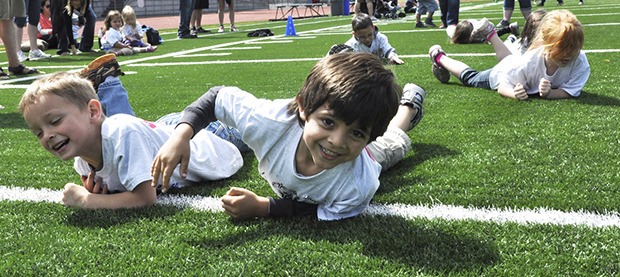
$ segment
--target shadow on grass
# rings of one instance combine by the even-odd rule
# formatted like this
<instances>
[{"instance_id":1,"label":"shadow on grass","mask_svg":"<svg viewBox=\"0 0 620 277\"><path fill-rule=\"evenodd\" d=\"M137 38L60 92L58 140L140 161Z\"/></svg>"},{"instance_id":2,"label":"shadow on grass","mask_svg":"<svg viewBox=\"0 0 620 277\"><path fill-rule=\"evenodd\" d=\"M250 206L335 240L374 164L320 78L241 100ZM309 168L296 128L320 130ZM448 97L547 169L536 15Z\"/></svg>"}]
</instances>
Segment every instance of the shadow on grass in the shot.
<instances>
[{"instance_id":1,"label":"shadow on grass","mask_svg":"<svg viewBox=\"0 0 620 277\"><path fill-rule=\"evenodd\" d=\"M162 219L173 215L180 211L178 207L158 205L151 207L135 209L102 210L97 210L75 209L67 218L67 224L83 228L107 228L145 219Z\"/></svg>"},{"instance_id":2,"label":"shadow on grass","mask_svg":"<svg viewBox=\"0 0 620 277\"><path fill-rule=\"evenodd\" d=\"M28 129L28 126L20 113L0 113L0 128L22 129Z\"/></svg>"},{"instance_id":3,"label":"shadow on grass","mask_svg":"<svg viewBox=\"0 0 620 277\"><path fill-rule=\"evenodd\" d=\"M601 106L620 106L620 99L612 97L600 95L583 91L582 90L580 97L577 98L577 102L578 101L585 104Z\"/></svg>"},{"instance_id":4,"label":"shadow on grass","mask_svg":"<svg viewBox=\"0 0 620 277\"><path fill-rule=\"evenodd\" d=\"M414 184L423 181L418 179L411 180L410 172L418 166L426 161L441 157L453 156L461 154L459 151L453 150L441 145L434 144L414 143L411 150L413 155L408 156L381 174L381 184L377 193L378 194L383 194L393 192L402 186Z\"/></svg>"},{"instance_id":5,"label":"shadow on grass","mask_svg":"<svg viewBox=\"0 0 620 277\"><path fill-rule=\"evenodd\" d=\"M429 227L428 221L408 221L400 217L382 216L363 216L347 220L332 222L322 222L307 218L289 219L252 220L235 222L235 225L243 230L234 234L224 235L218 238L207 238L196 241L188 241L188 244L200 246L211 253L216 253L222 250L229 250L242 254L242 250L234 251L238 248L254 248L253 244L276 243L281 243L282 237L293 240L314 242L318 244L325 241L337 245L351 245L362 244L361 254L368 257L384 260L409 267L415 267L414 271L425 269L431 272L441 272L446 273L462 271L479 271L483 267L493 265L500 261L500 256L495 245L474 236L466 234L456 234L455 230L446 231L438 227ZM366 263L366 260L356 260L347 263ZM303 254L303 250L290 249L297 254ZM289 247L295 248L298 243L292 242ZM311 249L310 251L320 251L320 249ZM344 249L351 249L348 247L337 247ZM359 253L351 253L352 257ZM347 257L347 252L342 254ZM318 261L307 261L313 263Z\"/></svg>"}]
</instances>

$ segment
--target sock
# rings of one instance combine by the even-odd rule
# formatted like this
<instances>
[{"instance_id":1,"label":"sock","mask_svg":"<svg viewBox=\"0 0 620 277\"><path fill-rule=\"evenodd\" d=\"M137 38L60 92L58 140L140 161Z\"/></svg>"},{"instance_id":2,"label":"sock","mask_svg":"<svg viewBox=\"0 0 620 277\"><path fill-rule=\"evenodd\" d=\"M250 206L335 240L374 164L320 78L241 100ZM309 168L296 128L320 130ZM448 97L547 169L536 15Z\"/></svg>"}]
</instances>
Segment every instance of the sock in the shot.
<instances>
[{"instance_id":1,"label":"sock","mask_svg":"<svg viewBox=\"0 0 620 277\"><path fill-rule=\"evenodd\" d=\"M493 35L497 33L498 32L494 29L495 30L492 30L486 38L486 41L489 42Z\"/></svg>"},{"instance_id":2,"label":"sock","mask_svg":"<svg viewBox=\"0 0 620 277\"><path fill-rule=\"evenodd\" d=\"M435 63L439 65L441 65L440 60L440 58L444 55L446 54L444 52L440 52L436 55L435 59Z\"/></svg>"}]
</instances>

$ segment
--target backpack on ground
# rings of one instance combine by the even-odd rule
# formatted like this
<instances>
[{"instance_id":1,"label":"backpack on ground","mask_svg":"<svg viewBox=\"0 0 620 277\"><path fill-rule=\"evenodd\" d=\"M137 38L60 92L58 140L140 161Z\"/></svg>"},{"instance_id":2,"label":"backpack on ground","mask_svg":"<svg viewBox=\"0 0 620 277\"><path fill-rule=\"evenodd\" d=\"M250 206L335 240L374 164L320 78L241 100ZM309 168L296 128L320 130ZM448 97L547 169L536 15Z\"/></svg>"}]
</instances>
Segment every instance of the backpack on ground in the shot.
<instances>
[{"instance_id":1,"label":"backpack on ground","mask_svg":"<svg viewBox=\"0 0 620 277\"><path fill-rule=\"evenodd\" d=\"M142 27L144 31L145 37L147 38L147 42L151 45L160 45L163 41L157 30L152 27L151 27L144 25Z\"/></svg>"}]
</instances>

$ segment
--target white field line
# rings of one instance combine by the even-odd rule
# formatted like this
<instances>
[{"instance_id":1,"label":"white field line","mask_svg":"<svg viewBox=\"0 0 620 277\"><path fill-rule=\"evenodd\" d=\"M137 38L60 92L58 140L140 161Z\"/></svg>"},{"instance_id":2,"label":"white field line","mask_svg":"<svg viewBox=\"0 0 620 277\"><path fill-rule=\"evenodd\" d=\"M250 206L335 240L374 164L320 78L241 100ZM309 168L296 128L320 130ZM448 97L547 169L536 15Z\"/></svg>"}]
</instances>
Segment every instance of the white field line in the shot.
<instances>
[{"instance_id":1,"label":"white field line","mask_svg":"<svg viewBox=\"0 0 620 277\"><path fill-rule=\"evenodd\" d=\"M528 209L508 209L467 207L435 204L431 206L394 204L371 204L363 214L368 215L394 216L409 219L423 218L428 219L439 219L451 221L459 221L468 220L501 223L514 223L524 225L539 224L543 225L574 226L579 225L593 228L610 227L620 227L620 214L613 212L602 214L583 211L573 212L566 212L544 208ZM0 186L0 201L22 201L35 202L62 203L62 191L58 190ZM200 211L211 212L223 212L219 198L211 197L180 195L158 195L158 205L165 205L180 208L189 208Z\"/></svg>"}]
</instances>

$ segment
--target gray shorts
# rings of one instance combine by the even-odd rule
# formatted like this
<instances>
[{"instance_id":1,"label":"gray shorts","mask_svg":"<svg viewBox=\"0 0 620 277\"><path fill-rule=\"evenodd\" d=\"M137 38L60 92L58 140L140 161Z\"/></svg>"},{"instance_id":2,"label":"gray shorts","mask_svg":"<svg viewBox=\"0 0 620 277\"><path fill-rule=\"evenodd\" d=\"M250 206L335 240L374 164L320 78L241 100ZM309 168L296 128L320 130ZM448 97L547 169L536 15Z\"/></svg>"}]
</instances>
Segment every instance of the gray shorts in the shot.
<instances>
[{"instance_id":1,"label":"gray shorts","mask_svg":"<svg viewBox=\"0 0 620 277\"><path fill-rule=\"evenodd\" d=\"M422 14L433 13L438 10L438 6L435 0L427 1L429 0L418 0L417 9L417 14Z\"/></svg>"},{"instance_id":2,"label":"gray shorts","mask_svg":"<svg viewBox=\"0 0 620 277\"><path fill-rule=\"evenodd\" d=\"M408 135L401 129L394 127L388 127L387 131L381 136L367 146L367 148L372 156L382 167L383 172L403 159L406 154L411 148L411 141Z\"/></svg>"},{"instance_id":3,"label":"gray shorts","mask_svg":"<svg viewBox=\"0 0 620 277\"><path fill-rule=\"evenodd\" d=\"M14 17L25 17L26 15L25 0L0 0L0 19L5 20L13 20Z\"/></svg>"}]
</instances>

